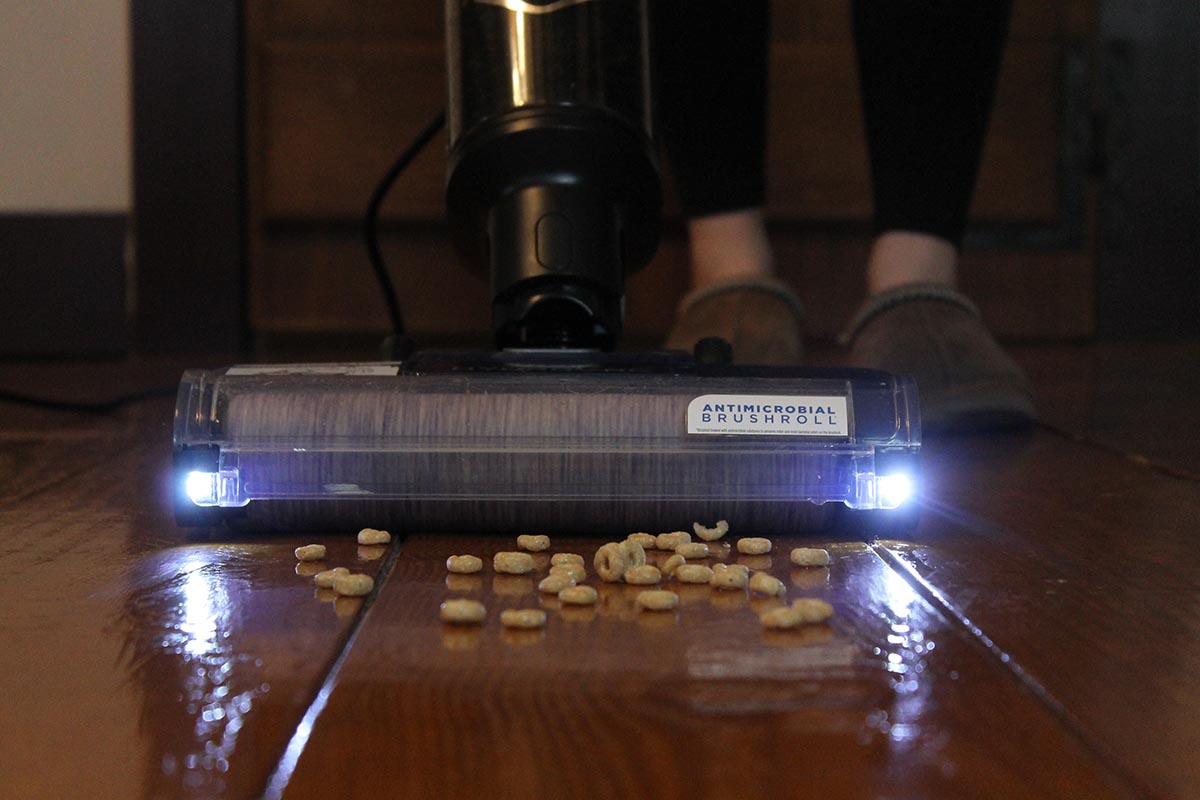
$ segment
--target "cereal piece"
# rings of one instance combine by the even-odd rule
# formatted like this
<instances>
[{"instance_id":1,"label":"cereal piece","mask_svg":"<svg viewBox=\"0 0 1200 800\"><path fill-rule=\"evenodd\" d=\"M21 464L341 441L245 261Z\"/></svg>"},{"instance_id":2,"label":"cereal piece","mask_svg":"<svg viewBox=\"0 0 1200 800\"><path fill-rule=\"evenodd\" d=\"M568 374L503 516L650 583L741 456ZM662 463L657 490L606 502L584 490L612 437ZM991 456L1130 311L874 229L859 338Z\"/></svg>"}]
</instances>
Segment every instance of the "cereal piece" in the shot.
<instances>
[{"instance_id":1,"label":"cereal piece","mask_svg":"<svg viewBox=\"0 0 1200 800\"><path fill-rule=\"evenodd\" d=\"M772 548L772 543L769 539L760 537L752 537L748 538L742 538L737 541L737 549L739 553L750 555L762 555L770 552Z\"/></svg>"},{"instance_id":2,"label":"cereal piece","mask_svg":"<svg viewBox=\"0 0 1200 800\"><path fill-rule=\"evenodd\" d=\"M717 541L721 538L728 532L729 528L728 522L724 520L719 520L714 528L708 528L702 525L698 522L693 523L693 529L697 537L707 542Z\"/></svg>"},{"instance_id":3,"label":"cereal piece","mask_svg":"<svg viewBox=\"0 0 1200 800\"><path fill-rule=\"evenodd\" d=\"M497 552L493 559L494 572L520 575L530 572L533 568L533 560L529 553L510 551Z\"/></svg>"},{"instance_id":4,"label":"cereal piece","mask_svg":"<svg viewBox=\"0 0 1200 800\"><path fill-rule=\"evenodd\" d=\"M661 574L666 577L672 577L677 569L677 568L686 564L686 560L684 556L676 553L667 558L660 566Z\"/></svg>"},{"instance_id":5,"label":"cereal piece","mask_svg":"<svg viewBox=\"0 0 1200 800\"><path fill-rule=\"evenodd\" d=\"M562 574L570 577L576 582L583 582L586 578L586 569L580 564L570 563L572 564L561 564L550 567L549 575L555 575Z\"/></svg>"},{"instance_id":6,"label":"cereal piece","mask_svg":"<svg viewBox=\"0 0 1200 800\"><path fill-rule=\"evenodd\" d=\"M708 558L710 554L709 546L702 542L689 542L679 544L675 549L676 554L680 555L688 559L701 559Z\"/></svg>"},{"instance_id":7,"label":"cereal piece","mask_svg":"<svg viewBox=\"0 0 1200 800\"><path fill-rule=\"evenodd\" d=\"M718 589L741 590L746 588L748 581L748 570L738 569L738 565L715 564L709 584Z\"/></svg>"},{"instance_id":8,"label":"cereal piece","mask_svg":"<svg viewBox=\"0 0 1200 800\"><path fill-rule=\"evenodd\" d=\"M825 601L813 598L801 598L794 601L790 607L800 615L802 623L816 623L823 622L831 618L834 612L832 605Z\"/></svg>"},{"instance_id":9,"label":"cereal piece","mask_svg":"<svg viewBox=\"0 0 1200 800\"><path fill-rule=\"evenodd\" d=\"M317 573L314 577L314 581L317 587L324 589L329 589L333 587L334 579L339 575L349 574L348 568L342 567L338 567L327 570Z\"/></svg>"},{"instance_id":10,"label":"cereal piece","mask_svg":"<svg viewBox=\"0 0 1200 800\"><path fill-rule=\"evenodd\" d=\"M760 615L760 622L764 628L773 629L786 629L795 627L801 624L803 615L795 608L788 606L780 606L769 610Z\"/></svg>"},{"instance_id":11,"label":"cereal piece","mask_svg":"<svg viewBox=\"0 0 1200 800\"><path fill-rule=\"evenodd\" d=\"M629 565L624 551L619 543L611 542L599 548L594 558L594 567L601 578L609 582L616 582L621 580Z\"/></svg>"},{"instance_id":12,"label":"cereal piece","mask_svg":"<svg viewBox=\"0 0 1200 800\"><path fill-rule=\"evenodd\" d=\"M364 528L357 534L357 542L361 545L377 545L386 544L391 541L391 534L386 531L370 528Z\"/></svg>"},{"instance_id":13,"label":"cereal piece","mask_svg":"<svg viewBox=\"0 0 1200 800\"><path fill-rule=\"evenodd\" d=\"M478 601L466 599L452 599L441 603L439 616L442 621L454 624L478 624L482 622L486 614L486 607Z\"/></svg>"},{"instance_id":14,"label":"cereal piece","mask_svg":"<svg viewBox=\"0 0 1200 800\"><path fill-rule=\"evenodd\" d=\"M681 583L700 584L706 584L711 581L714 573L711 568L703 565L683 564L677 567L674 571L674 578Z\"/></svg>"},{"instance_id":15,"label":"cereal piece","mask_svg":"<svg viewBox=\"0 0 1200 800\"><path fill-rule=\"evenodd\" d=\"M335 576L332 588L341 596L361 597L371 592L374 586L374 580L369 575L353 573Z\"/></svg>"},{"instance_id":16,"label":"cereal piece","mask_svg":"<svg viewBox=\"0 0 1200 800\"><path fill-rule=\"evenodd\" d=\"M574 605L594 605L598 598L598 593L595 588L585 585L579 585L566 588L561 591L558 596L562 603Z\"/></svg>"},{"instance_id":17,"label":"cereal piece","mask_svg":"<svg viewBox=\"0 0 1200 800\"><path fill-rule=\"evenodd\" d=\"M502 625L507 628L515 628L526 629L541 628L546 624L546 612L539 609L508 609L501 612L500 619Z\"/></svg>"},{"instance_id":18,"label":"cereal piece","mask_svg":"<svg viewBox=\"0 0 1200 800\"><path fill-rule=\"evenodd\" d=\"M325 558L326 554L326 546L318 544L310 544L295 549L294 554L297 560L302 561L316 561Z\"/></svg>"},{"instance_id":19,"label":"cereal piece","mask_svg":"<svg viewBox=\"0 0 1200 800\"><path fill-rule=\"evenodd\" d=\"M649 590L638 593L636 600L637 605L643 609L652 611L671 610L678 606L679 600L678 596L673 592L665 590Z\"/></svg>"},{"instance_id":20,"label":"cereal piece","mask_svg":"<svg viewBox=\"0 0 1200 800\"><path fill-rule=\"evenodd\" d=\"M748 579L750 572L749 568L745 565L740 563L724 565L727 569L739 572Z\"/></svg>"},{"instance_id":21,"label":"cereal piece","mask_svg":"<svg viewBox=\"0 0 1200 800\"><path fill-rule=\"evenodd\" d=\"M770 596L780 596L786 594L786 587L782 581L764 572L756 572L751 577L748 584L750 591Z\"/></svg>"},{"instance_id":22,"label":"cereal piece","mask_svg":"<svg viewBox=\"0 0 1200 800\"><path fill-rule=\"evenodd\" d=\"M583 556L572 553L557 553L552 556L550 562L552 566L568 564L577 564L582 567L586 564Z\"/></svg>"},{"instance_id":23,"label":"cereal piece","mask_svg":"<svg viewBox=\"0 0 1200 800\"><path fill-rule=\"evenodd\" d=\"M618 544L626 560L627 568L631 568L641 566L646 564L646 556L644 548L634 540L626 539Z\"/></svg>"},{"instance_id":24,"label":"cereal piece","mask_svg":"<svg viewBox=\"0 0 1200 800\"><path fill-rule=\"evenodd\" d=\"M651 565L643 564L643 565L632 567L625 572L624 579L626 583L636 585L651 585L660 583L662 575L659 569Z\"/></svg>"},{"instance_id":25,"label":"cereal piece","mask_svg":"<svg viewBox=\"0 0 1200 800\"><path fill-rule=\"evenodd\" d=\"M564 589L576 585L576 580L572 575L563 573L552 573L542 580L538 585L538 590L543 593L552 594L556 595Z\"/></svg>"},{"instance_id":26,"label":"cereal piece","mask_svg":"<svg viewBox=\"0 0 1200 800\"><path fill-rule=\"evenodd\" d=\"M482 559L473 555L451 555L446 562L446 567L449 572L459 574L469 574L481 571L483 564Z\"/></svg>"},{"instance_id":27,"label":"cereal piece","mask_svg":"<svg viewBox=\"0 0 1200 800\"><path fill-rule=\"evenodd\" d=\"M826 550L818 548L796 548L791 551L790 556L791 563L797 566L827 566L830 562L829 554Z\"/></svg>"},{"instance_id":28,"label":"cereal piece","mask_svg":"<svg viewBox=\"0 0 1200 800\"><path fill-rule=\"evenodd\" d=\"M656 549L656 542L657 540L655 536L644 532L639 532L628 535L627 540L633 541L637 543L645 550L649 550Z\"/></svg>"},{"instance_id":29,"label":"cereal piece","mask_svg":"<svg viewBox=\"0 0 1200 800\"><path fill-rule=\"evenodd\" d=\"M659 534L656 539L657 548L661 550L671 551L675 551L678 545L691 541L691 535L685 531L675 531L675 532Z\"/></svg>"},{"instance_id":30,"label":"cereal piece","mask_svg":"<svg viewBox=\"0 0 1200 800\"><path fill-rule=\"evenodd\" d=\"M544 535L519 535L517 538L517 546L522 550L534 552L541 552L550 548L550 540L548 536Z\"/></svg>"}]
</instances>

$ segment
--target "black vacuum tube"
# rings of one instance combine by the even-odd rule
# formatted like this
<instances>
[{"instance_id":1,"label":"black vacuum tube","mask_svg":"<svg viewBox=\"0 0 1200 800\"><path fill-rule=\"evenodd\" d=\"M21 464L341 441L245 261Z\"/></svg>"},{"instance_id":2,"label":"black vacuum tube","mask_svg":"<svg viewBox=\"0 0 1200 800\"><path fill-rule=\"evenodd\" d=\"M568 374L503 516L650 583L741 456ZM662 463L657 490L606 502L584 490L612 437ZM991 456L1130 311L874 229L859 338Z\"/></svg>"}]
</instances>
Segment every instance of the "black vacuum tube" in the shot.
<instances>
[{"instance_id":1,"label":"black vacuum tube","mask_svg":"<svg viewBox=\"0 0 1200 800\"><path fill-rule=\"evenodd\" d=\"M625 276L649 262L657 246L661 200L659 169L651 138L646 0L446 0L449 92L448 218L455 247L468 266L491 275L494 327L498 347L613 348L621 333Z\"/></svg>"}]
</instances>

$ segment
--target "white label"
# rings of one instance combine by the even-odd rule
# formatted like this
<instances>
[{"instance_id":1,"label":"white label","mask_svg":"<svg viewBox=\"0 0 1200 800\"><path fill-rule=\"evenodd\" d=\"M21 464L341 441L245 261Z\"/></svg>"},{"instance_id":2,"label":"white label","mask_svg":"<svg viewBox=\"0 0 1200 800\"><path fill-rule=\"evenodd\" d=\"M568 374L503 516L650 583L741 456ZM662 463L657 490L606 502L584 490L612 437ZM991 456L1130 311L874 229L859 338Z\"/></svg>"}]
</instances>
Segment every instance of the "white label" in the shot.
<instances>
[{"instance_id":1,"label":"white label","mask_svg":"<svg viewBox=\"0 0 1200 800\"><path fill-rule=\"evenodd\" d=\"M396 376L399 370L399 366L386 364L295 364L293 365L256 365L234 366L227 369L225 375L230 376L279 375L325 375L348 376Z\"/></svg>"},{"instance_id":2,"label":"white label","mask_svg":"<svg viewBox=\"0 0 1200 800\"><path fill-rule=\"evenodd\" d=\"M730 434L816 436L848 436L847 402L845 396L769 396L747 395L703 395L691 401L688 408L688 434Z\"/></svg>"}]
</instances>

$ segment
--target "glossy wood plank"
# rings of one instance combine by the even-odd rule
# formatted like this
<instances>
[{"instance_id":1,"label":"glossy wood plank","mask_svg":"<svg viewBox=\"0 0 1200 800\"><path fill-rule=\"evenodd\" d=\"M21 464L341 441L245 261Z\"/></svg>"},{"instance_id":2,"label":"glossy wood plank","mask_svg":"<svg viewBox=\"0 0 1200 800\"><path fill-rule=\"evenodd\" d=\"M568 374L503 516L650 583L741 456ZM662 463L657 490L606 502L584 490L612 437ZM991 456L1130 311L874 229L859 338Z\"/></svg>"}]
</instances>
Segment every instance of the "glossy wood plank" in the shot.
<instances>
[{"instance_id":1,"label":"glossy wood plank","mask_svg":"<svg viewBox=\"0 0 1200 800\"><path fill-rule=\"evenodd\" d=\"M1200 788L1200 571L1196 567L1196 537L1200 514L1200 482L1167 475L1124 457L1042 433L1026 437L980 437L928 445L925 459L928 506L914 542L888 544L888 550L946 599L953 612L981 630L1000 655L1049 696L1090 740L1097 742L1111 765L1134 777L1145 794L1164 797L1196 796Z\"/></svg>"},{"instance_id":2,"label":"glossy wood plank","mask_svg":"<svg viewBox=\"0 0 1200 800\"><path fill-rule=\"evenodd\" d=\"M832 543L834 561L828 569L791 568L785 554L800 538L782 538L771 557L723 556L769 570L788 584L790 596L828 597L838 611L832 624L783 634L764 634L754 614L773 602L696 586L672 585L682 600L677 613L638 612L632 603L637 587L603 584L598 608L565 608L533 591L547 558L533 578L496 575L448 576L442 562L451 553L473 552L485 557L513 543L491 537L410 536L333 686L283 794L288 798L323 797L336 785L340 796L491 797L700 797L797 796L994 797L1113 797L1124 793L1102 761L1076 739L957 623L943 617L863 543ZM444 626L436 616L439 602L457 596L481 598L490 608L482 630ZM501 608L541 606L550 610L546 631L510 632L496 624ZM555 549L592 554L597 540L563 539Z\"/></svg>"},{"instance_id":3,"label":"glossy wood plank","mask_svg":"<svg viewBox=\"0 0 1200 800\"><path fill-rule=\"evenodd\" d=\"M0 797L102 797L250 796L257 792L340 647L362 603L316 595L310 578L300 574L291 551L301 540L279 537L245 539L188 537L166 511L172 403L157 401L130 410L134 435L50 440L50 444L0 438L0 633L7 649L0 666L4 702L0 720ZM352 539L330 537L328 562L374 572L383 549L360 553ZM104 417L91 423L98 430L113 422Z\"/></svg>"}]
</instances>

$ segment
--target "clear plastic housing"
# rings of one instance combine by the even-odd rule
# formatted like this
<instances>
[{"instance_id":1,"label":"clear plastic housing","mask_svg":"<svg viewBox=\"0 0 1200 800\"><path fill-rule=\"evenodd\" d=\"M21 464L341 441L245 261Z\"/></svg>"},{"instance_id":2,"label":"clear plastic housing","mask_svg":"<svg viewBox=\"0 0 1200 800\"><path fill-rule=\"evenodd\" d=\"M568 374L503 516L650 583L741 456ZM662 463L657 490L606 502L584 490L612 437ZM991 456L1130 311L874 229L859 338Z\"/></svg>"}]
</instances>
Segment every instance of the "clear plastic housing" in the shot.
<instances>
[{"instance_id":1,"label":"clear plastic housing","mask_svg":"<svg viewBox=\"0 0 1200 800\"><path fill-rule=\"evenodd\" d=\"M189 503L201 508L232 509L276 501L516 501L540 503L670 501L716 503L840 503L855 509L892 508L905 502L914 482L921 435L912 380L867 371L796 378L654 374L623 371L531 373L492 372L404 374L399 364L369 364L262 366L186 372L179 388L174 435L179 483ZM742 425L752 410L836 410L831 433L691 433L706 402L711 409L742 407Z\"/></svg>"}]
</instances>

